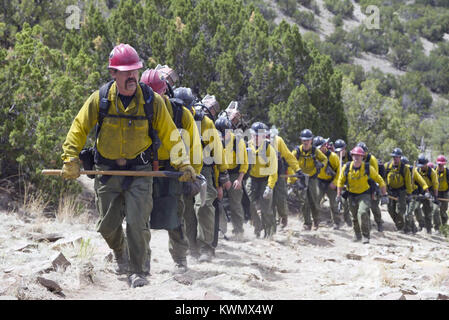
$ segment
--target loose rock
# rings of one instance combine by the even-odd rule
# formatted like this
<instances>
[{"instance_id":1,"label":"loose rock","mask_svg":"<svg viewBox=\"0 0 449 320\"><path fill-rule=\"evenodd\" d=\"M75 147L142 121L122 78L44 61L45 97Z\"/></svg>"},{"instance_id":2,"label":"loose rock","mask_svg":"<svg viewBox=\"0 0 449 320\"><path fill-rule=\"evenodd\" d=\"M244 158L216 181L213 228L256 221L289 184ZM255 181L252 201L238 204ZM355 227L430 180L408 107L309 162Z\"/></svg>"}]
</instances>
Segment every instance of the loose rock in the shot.
<instances>
[{"instance_id":1,"label":"loose rock","mask_svg":"<svg viewBox=\"0 0 449 320\"><path fill-rule=\"evenodd\" d=\"M67 267L71 265L71 264L65 257L62 253L58 253L52 260L52 266L56 269L61 269L64 271L65 271Z\"/></svg>"},{"instance_id":2,"label":"loose rock","mask_svg":"<svg viewBox=\"0 0 449 320\"><path fill-rule=\"evenodd\" d=\"M54 293L60 293L62 292L62 288L59 285L59 284L52 280L47 279L42 277L37 277L37 281L43 286L45 287L50 291Z\"/></svg>"},{"instance_id":3,"label":"loose rock","mask_svg":"<svg viewBox=\"0 0 449 320\"><path fill-rule=\"evenodd\" d=\"M362 256L356 254L348 253L350 254L346 254L346 258L352 260L362 260Z\"/></svg>"}]
</instances>

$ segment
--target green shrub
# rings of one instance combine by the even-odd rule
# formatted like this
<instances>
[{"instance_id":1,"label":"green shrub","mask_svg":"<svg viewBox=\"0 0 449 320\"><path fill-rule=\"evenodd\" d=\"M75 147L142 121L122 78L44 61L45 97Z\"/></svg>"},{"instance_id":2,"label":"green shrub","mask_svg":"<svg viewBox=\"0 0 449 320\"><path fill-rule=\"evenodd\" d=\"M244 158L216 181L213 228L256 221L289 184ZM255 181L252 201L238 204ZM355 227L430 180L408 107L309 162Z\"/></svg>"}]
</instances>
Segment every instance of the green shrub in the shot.
<instances>
[{"instance_id":1,"label":"green shrub","mask_svg":"<svg viewBox=\"0 0 449 320\"><path fill-rule=\"evenodd\" d=\"M334 14L336 15L340 14L344 17L352 17L354 8L350 0L324 0L325 7Z\"/></svg>"}]
</instances>

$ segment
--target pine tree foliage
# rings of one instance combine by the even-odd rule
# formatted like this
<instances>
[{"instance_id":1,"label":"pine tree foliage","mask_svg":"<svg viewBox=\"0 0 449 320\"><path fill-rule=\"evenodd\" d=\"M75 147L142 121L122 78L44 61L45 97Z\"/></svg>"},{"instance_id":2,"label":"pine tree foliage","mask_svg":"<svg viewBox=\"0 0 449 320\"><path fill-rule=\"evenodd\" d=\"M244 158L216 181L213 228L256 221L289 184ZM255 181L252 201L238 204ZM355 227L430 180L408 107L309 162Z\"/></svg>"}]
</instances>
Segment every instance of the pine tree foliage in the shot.
<instances>
[{"instance_id":1,"label":"pine tree foliage","mask_svg":"<svg viewBox=\"0 0 449 320\"><path fill-rule=\"evenodd\" d=\"M180 78L179 86L188 86L200 97L209 94L216 95L223 110L233 100L239 101L248 120L256 120L278 125L289 144L297 144L299 132L306 127L333 138L346 137L347 127L341 95L341 74L333 69L330 58L321 54L311 46L305 44L297 27L283 22L276 26L264 18L256 6L240 0L184 0L162 1L155 0L91 1L75 1L81 11L79 29L66 28L66 22L69 15L66 10L74 1L24 1L15 0L4 2L0 8L0 81L2 85L0 89L0 150L2 154L0 169L1 177L13 176L20 170L30 180L46 191L54 204L60 192L75 190L75 184L52 178L43 178L39 173L42 168L61 168L62 144L73 120L87 97L110 78L107 69L109 53L116 44L127 43L136 48L147 69L160 64L167 64L176 70ZM88 143L93 143L90 135Z\"/></svg>"}]
</instances>

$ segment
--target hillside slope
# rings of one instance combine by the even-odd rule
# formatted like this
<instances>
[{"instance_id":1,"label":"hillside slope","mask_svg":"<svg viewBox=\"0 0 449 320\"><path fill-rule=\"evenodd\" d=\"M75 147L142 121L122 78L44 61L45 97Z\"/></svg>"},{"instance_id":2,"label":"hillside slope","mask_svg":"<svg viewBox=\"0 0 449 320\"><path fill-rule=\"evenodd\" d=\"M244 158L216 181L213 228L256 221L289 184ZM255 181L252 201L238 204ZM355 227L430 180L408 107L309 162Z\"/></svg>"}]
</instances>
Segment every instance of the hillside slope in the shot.
<instances>
[{"instance_id":1,"label":"hillside slope","mask_svg":"<svg viewBox=\"0 0 449 320\"><path fill-rule=\"evenodd\" d=\"M130 289L124 276L116 276L113 272L113 265L110 261L110 251L105 242L95 230L95 219L88 219L87 214L77 218L55 219L31 212L0 212L3 217L0 222L0 299L7 299L215 299L397 299L447 299L449 290L449 244L443 236L427 235L424 231L413 236L396 232L389 216L383 208L386 232L380 233L372 228L371 243L367 245L352 242L353 231L348 226L336 231L329 228L328 211L323 211L323 223L318 231L302 231L302 223L297 216L291 215L289 225L283 230L279 230L272 240L256 239L249 223L244 225L247 242L220 239L214 260L210 263L201 263L189 258L190 271L181 276L171 275L172 261L168 251L168 236L166 231L153 231L151 240L152 262L150 285L142 288ZM54 281L60 286L62 293L56 294L51 292L38 282L38 276ZM68 267L52 267L51 262L61 252L70 263ZM227 235L231 234L229 225Z\"/></svg>"}]
</instances>

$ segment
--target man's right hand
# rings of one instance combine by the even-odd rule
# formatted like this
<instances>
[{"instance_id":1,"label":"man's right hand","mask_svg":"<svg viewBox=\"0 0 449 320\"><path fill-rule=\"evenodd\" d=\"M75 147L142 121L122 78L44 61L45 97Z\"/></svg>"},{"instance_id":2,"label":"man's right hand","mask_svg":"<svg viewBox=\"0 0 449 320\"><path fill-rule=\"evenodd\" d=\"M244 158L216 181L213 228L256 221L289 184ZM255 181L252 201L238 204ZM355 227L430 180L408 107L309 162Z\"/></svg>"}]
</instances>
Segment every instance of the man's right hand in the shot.
<instances>
[{"instance_id":1,"label":"man's right hand","mask_svg":"<svg viewBox=\"0 0 449 320\"><path fill-rule=\"evenodd\" d=\"M236 179L233 183L233 188L236 190L241 190L242 188L242 182L238 179Z\"/></svg>"},{"instance_id":2,"label":"man's right hand","mask_svg":"<svg viewBox=\"0 0 449 320\"><path fill-rule=\"evenodd\" d=\"M70 158L64 162L62 169L62 177L65 179L77 179L80 175L80 162L79 158L72 157L74 158Z\"/></svg>"}]
</instances>

